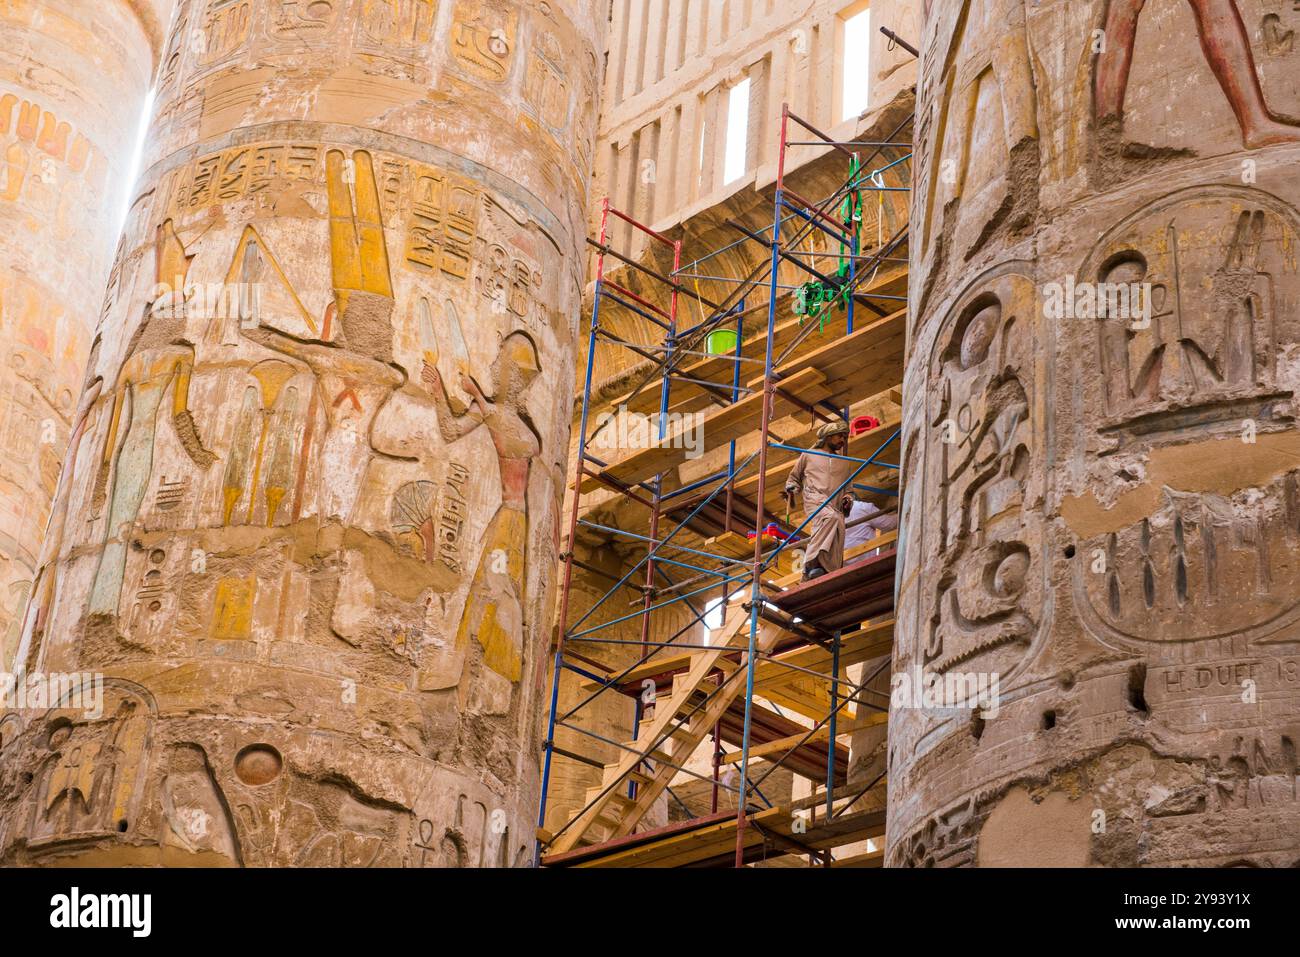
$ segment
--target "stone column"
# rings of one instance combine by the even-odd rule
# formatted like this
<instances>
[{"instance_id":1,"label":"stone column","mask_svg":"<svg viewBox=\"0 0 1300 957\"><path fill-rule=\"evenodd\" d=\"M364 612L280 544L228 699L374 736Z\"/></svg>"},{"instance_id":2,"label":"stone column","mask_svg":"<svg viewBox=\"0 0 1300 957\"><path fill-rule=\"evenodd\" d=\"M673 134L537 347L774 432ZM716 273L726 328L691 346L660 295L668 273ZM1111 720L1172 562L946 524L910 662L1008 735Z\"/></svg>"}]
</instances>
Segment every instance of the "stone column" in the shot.
<instances>
[{"instance_id":1,"label":"stone column","mask_svg":"<svg viewBox=\"0 0 1300 957\"><path fill-rule=\"evenodd\" d=\"M1294 400L1300 323L1299 216L1300 46L1288 40L1300 16L1244 0L1112 0L1092 3L973 0L932 6L924 34L912 236L913 310L907 377L905 539L890 737L888 861L893 864L1294 865L1300 858L1300 477ZM958 707L939 710L907 694L923 671L940 677ZM996 709L969 706L995 678Z\"/></svg>"},{"instance_id":2,"label":"stone column","mask_svg":"<svg viewBox=\"0 0 1300 957\"><path fill-rule=\"evenodd\" d=\"M530 861L537 814L539 730L570 414L601 11L573 0L183 0L165 55L144 178L109 286L100 344L57 506L67 517L49 544L22 646L40 671L103 673L102 715L66 694L51 711L26 710L5 735L5 764L14 781L0 793L0 853L4 859L266 865L506 866Z\"/></svg>"},{"instance_id":3,"label":"stone column","mask_svg":"<svg viewBox=\"0 0 1300 957\"><path fill-rule=\"evenodd\" d=\"M71 427L128 183L136 132L173 0L115 0L85 4L74 0L11 0L0 5L0 252L0 671L10 671L21 631L21 620L37 569L39 551Z\"/></svg>"}]
</instances>

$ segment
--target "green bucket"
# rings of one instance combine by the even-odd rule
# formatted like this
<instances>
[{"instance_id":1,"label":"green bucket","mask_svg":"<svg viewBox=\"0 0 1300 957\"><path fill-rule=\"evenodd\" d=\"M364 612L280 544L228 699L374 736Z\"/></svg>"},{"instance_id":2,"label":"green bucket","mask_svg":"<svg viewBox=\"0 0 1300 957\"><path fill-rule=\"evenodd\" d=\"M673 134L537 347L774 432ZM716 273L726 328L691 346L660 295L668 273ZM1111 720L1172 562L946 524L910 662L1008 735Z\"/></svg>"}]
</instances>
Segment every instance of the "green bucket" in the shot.
<instances>
[{"instance_id":1,"label":"green bucket","mask_svg":"<svg viewBox=\"0 0 1300 957\"><path fill-rule=\"evenodd\" d=\"M708 353L716 355L728 355L734 352L737 341L737 333L733 330L722 329L710 332L706 338L706 348Z\"/></svg>"}]
</instances>

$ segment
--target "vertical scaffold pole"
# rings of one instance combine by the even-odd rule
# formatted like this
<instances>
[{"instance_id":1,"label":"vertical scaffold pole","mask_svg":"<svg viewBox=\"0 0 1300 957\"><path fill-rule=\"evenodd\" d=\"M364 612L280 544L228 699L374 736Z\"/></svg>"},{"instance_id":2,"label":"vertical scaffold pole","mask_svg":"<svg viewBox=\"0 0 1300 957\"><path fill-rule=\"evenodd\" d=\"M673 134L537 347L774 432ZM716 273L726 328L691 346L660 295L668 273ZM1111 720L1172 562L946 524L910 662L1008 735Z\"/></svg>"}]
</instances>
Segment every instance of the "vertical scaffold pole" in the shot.
<instances>
[{"instance_id":1,"label":"vertical scaffold pole","mask_svg":"<svg viewBox=\"0 0 1300 957\"><path fill-rule=\"evenodd\" d=\"M836 750L837 718L839 707L838 685L840 669L841 631L837 630L833 638L832 667L830 687L830 705L828 751L826 789L826 815L828 822L833 815L834 791L834 777Z\"/></svg>"},{"instance_id":2,"label":"vertical scaffold pole","mask_svg":"<svg viewBox=\"0 0 1300 957\"><path fill-rule=\"evenodd\" d=\"M747 801L749 788L748 767L752 716L756 650L760 608L762 602L761 579L767 456L774 381L773 374L773 338L779 286L778 277L781 249L781 229L785 163L788 137L789 105L783 104L775 191L771 249L771 265L762 398L754 547L751 589L750 628L746 665L746 693L742 739L742 752L737 819L736 867L743 867Z\"/></svg>"}]
</instances>

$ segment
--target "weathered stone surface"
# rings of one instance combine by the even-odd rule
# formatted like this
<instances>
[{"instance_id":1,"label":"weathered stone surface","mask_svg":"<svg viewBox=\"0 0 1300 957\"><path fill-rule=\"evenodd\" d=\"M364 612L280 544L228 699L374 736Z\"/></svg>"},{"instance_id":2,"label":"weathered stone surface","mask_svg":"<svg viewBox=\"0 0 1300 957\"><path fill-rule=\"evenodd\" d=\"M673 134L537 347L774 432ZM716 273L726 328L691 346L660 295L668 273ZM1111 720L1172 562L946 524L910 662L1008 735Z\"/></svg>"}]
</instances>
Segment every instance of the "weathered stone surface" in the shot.
<instances>
[{"instance_id":1,"label":"weathered stone surface","mask_svg":"<svg viewBox=\"0 0 1300 957\"><path fill-rule=\"evenodd\" d=\"M538 727L568 430L584 212L602 12L582 3L493 0L184 0L164 50L143 184L129 214L55 514L63 515L47 543L19 654L33 671L100 671L109 676L101 719L62 708L9 722L0 790L0 858L13 862L510 866L530 859L537 800Z\"/></svg>"},{"instance_id":2,"label":"weathered stone surface","mask_svg":"<svg viewBox=\"0 0 1300 957\"><path fill-rule=\"evenodd\" d=\"M903 557L895 670L923 667L941 676L998 673L1002 704L996 717L896 706L890 718L890 864L1293 865L1300 859L1300 609L1300 519L1294 411L1300 285L1297 264L1300 133L1300 51L1276 41L1277 12L1257 0L1116 0L1088 3L974 0L931 5L924 36L913 219L913 307L907 387ZM1151 312L1089 314L1083 296L1103 283L1141 286ZM1075 287L1074 317L1056 309L1065 285Z\"/></svg>"},{"instance_id":3,"label":"weathered stone surface","mask_svg":"<svg viewBox=\"0 0 1300 957\"><path fill-rule=\"evenodd\" d=\"M10 0L0 5L0 204L0 672L12 665L66 446L69 439L120 216L139 118L173 0L114 0L89 4L68 0Z\"/></svg>"}]
</instances>

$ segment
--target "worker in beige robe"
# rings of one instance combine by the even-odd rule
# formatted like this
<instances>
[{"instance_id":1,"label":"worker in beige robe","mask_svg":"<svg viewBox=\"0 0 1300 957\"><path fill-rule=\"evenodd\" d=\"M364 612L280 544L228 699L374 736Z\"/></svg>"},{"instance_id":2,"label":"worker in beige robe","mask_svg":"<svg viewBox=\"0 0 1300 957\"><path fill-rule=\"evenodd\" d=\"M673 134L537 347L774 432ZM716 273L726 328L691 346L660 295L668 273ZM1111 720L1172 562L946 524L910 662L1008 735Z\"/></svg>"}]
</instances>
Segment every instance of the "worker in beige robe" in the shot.
<instances>
[{"instance_id":1,"label":"worker in beige robe","mask_svg":"<svg viewBox=\"0 0 1300 957\"><path fill-rule=\"evenodd\" d=\"M801 454L785 485L784 494L792 508L797 494L801 493L806 514L814 516L806 529L803 581L807 581L842 568L846 525L845 518L851 509L854 498L851 486L846 484L857 468L857 463L809 451ZM847 453L849 428L846 422L836 421L823 426L819 431L815 447L842 457ZM836 496L835 502L828 502L832 495Z\"/></svg>"}]
</instances>

